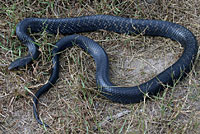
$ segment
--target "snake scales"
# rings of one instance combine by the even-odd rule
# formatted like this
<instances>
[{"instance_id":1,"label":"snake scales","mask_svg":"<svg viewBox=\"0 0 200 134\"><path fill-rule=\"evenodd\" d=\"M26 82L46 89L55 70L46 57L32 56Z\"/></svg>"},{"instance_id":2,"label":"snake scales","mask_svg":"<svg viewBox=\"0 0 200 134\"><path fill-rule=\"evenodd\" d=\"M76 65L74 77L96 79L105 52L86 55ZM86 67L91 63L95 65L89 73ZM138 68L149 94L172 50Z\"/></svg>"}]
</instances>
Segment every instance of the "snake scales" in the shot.
<instances>
[{"instance_id":1,"label":"snake scales","mask_svg":"<svg viewBox=\"0 0 200 134\"><path fill-rule=\"evenodd\" d=\"M53 56L53 67L51 76L47 84L46 84L38 90L33 98L34 103L33 108L35 117L38 123L48 126L39 119L36 107L38 103L38 99L41 95L49 90L59 77L59 56L58 52L62 51L67 47L71 47L74 43L78 45L91 55L94 59L96 64L96 82L98 89L103 95L109 99L114 102L122 103L126 104L139 102L143 100L144 94L148 93L148 95L155 95L164 88L163 85L173 85L176 79L183 78L191 69L197 54L198 48L197 42L193 34L187 29L180 25L165 21L155 20L139 20L106 15L96 15L94 16L86 16L74 18L52 19L42 18L44 19L36 18L27 18L22 21L17 25L16 29L16 33L20 41L28 47L29 54L22 58L18 59L11 63L8 69L11 70L19 67L23 67L35 60L39 55L38 47L28 33L28 28L30 28L32 32L40 32L46 30L48 33L55 34L58 32L65 35L68 34L72 34L74 35L67 36L59 40L56 44L57 47L54 48L52 52ZM142 33L146 36L159 36L169 38L178 42L185 48L181 56L175 63L152 79L140 85L133 87L118 87L112 84L109 79L109 70L108 59L107 55L103 49L96 43L90 39L84 36L76 35L76 33L97 31L101 29L118 33L132 34L135 35Z\"/></svg>"}]
</instances>

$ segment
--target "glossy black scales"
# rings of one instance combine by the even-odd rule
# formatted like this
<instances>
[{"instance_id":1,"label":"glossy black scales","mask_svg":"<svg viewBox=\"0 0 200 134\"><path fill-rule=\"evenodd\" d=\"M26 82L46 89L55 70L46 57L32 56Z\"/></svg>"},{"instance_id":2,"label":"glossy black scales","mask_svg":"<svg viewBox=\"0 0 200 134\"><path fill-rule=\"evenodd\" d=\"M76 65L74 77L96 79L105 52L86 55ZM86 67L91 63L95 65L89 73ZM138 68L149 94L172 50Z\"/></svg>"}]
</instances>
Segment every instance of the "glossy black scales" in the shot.
<instances>
[{"instance_id":1,"label":"glossy black scales","mask_svg":"<svg viewBox=\"0 0 200 134\"><path fill-rule=\"evenodd\" d=\"M34 41L28 34L28 28L30 28L32 32L40 32L44 30L50 33L55 34L58 32L65 35L74 34L74 35L67 36L58 41L55 47L52 52L54 56L53 57L53 64L54 64L51 76L48 83L38 90L34 98L34 104L33 108L35 117L40 124L43 124L39 118L37 112L36 106L38 102L38 98L44 93L49 90L59 77L59 55L56 53L63 50L67 47L72 47L74 42L82 48L91 55L94 59L97 67L96 72L96 83L99 91L105 96L109 99L114 102L122 103L126 104L139 102L143 100L144 94L148 93L148 95L155 95L164 88L163 85L172 85L176 80L184 77L191 69L197 54L198 48L197 42L193 34L187 29L180 25L164 21L156 20L139 20L106 15L97 15L93 16L86 16L74 18L55 19L39 18L29 18L25 19L18 24L16 30L17 35L20 40L28 47L29 53L26 57L18 59L10 64L9 69L13 69L18 67L22 67L26 65L37 58L39 54L38 48ZM141 33L145 36L160 36L168 38L177 41L184 47L184 51L179 59L175 63L152 79L140 85L133 87L119 87L111 83L109 79L109 68L108 59L106 54L104 50L96 43L90 39L84 36L76 35L77 33L86 32L90 32L100 30L100 29L121 33L136 35Z\"/></svg>"}]
</instances>

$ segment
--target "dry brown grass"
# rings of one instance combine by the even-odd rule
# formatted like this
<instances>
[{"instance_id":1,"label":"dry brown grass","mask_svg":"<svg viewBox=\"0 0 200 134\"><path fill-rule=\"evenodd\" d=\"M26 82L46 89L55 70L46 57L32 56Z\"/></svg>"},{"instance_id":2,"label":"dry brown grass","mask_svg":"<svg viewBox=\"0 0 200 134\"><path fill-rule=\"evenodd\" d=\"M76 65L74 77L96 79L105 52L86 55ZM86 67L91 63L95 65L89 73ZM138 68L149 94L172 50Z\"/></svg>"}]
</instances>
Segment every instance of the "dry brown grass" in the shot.
<instances>
[{"instance_id":1,"label":"dry brown grass","mask_svg":"<svg viewBox=\"0 0 200 134\"><path fill-rule=\"evenodd\" d=\"M173 87L166 90L154 99L143 102L137 104L125 105L113 103L106 99L97 96L95 91L96 87L95 80L95 64L92 58L78 47L74 47L63 52L61 60L61 71L59 80L54 87L48 93L41 97L41 104L39 105L40 117L53 129L46 129L39 125L33 117L32 108L32 97L27 89L34 93L48 80L51 68L51 60L50 53L53 45L61 36L52 36L45 33L36 38L37 42L41 45L40 49L42 53L39 59L32 64L18 71L8 71L7 67L13 60L26 54L28 49L20 43L15 34L15 27L18 22L27 17L46 17L50 18L71 17L86 15L105 14L115 15L140 19L154 19L165 20L177 23L186 27L194 33L198 41L200 41L200 0L156 0L151 4L138 0L125 0L121 3L120 0L89 1L78 0L71 2L67 0L59 0L56 2L44 0L32 1L32 2L20 0L12 1L5 1L1 0L0 3L0 108L0 134L9 133L82 133L116 133L139 134L160 133L195 134L200 133L200 109L199 105L200 83L200 61L197 59L195 68L185 79ZM121 85L136 85L145 81L151 78L176 61L181 54L182 50L179 44L168 39L158 37L154 38L150 37L121 35L114 33L103 31L98 32L88 33L82 34L96 40L107 52L110 60L111 76L112 82Z\"/></svg>"}]
</instances>

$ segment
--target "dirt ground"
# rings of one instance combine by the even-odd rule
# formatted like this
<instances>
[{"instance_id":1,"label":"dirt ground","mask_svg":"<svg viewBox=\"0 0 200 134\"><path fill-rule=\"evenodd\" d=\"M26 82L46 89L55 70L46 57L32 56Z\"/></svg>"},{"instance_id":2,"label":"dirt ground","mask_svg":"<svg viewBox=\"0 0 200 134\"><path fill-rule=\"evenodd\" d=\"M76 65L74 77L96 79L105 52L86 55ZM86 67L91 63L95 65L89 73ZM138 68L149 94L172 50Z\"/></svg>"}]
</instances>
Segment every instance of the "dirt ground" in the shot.
<instances>
[{"instance_id":1,"label":"dirt ground","mask_svg":"<svg viewBox=\"0 0 200 134\"><path fill-rule=\"evenodd\" d=\"M14 71L8 71L9 64L16 59L27 55L27 49L18 39L15 32L16 24L25 18L29 17L48 18L58 18L75 17L89 15L103 14L140 19L155 19L173 22L184 26L193 32L199 43L200 39L200 0L123 0L96 0L92 1L88 0L73 0L75 1L63 0L52 1L44 0L32 1L18 0L14 1L8 0L0 0L0 134L28 134L55 133L59 134L70 133L99 133L108 134L112 133L135 134L195 134L200 133L200 62L198 58L194 67L187 77L172 87L166 89L157 96L140 103L126 105L114 103L100 96L96 93L95 72L95 64L92 57L79 48L75 47L65 50L60 58L61 64L61 71L59 79L53 88L40 98L39 111L41 119L51 127L46 128L38 124L33 116L32 105L32 94L36 92L40 87L46 83L49 78L52 66L50 53L54 45L63 35L50 35L46 33L34 34L30 34L40 46L41 55L38 60L24 68ZM105 31L99 31L88 33L80 33L98 42L104 48L108 55L110 63L110 75L112 83L122 86L134 86L142 83L152 78L174 63L180 56L183 50L179 43L166 38L137 36L119 34Z\"/></svg>"}]
</instances>

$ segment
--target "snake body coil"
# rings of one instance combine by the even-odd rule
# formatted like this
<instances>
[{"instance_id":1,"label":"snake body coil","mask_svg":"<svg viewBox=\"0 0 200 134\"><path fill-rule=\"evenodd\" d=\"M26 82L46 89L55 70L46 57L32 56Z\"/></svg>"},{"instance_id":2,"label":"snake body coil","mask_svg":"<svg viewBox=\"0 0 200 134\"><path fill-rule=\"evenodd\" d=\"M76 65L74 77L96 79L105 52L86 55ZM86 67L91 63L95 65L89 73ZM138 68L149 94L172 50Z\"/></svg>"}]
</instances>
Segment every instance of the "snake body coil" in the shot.
<instances>
[{"instance_id":1,"label":"snake body coil","mask_svg":"<svg viewBox=\"0 0 200 134\"><path fill-rule=\"evenodd\" d=\"M33 99L34 103L33 108L35 117L40 124L43 124L39 118L37 113L36 106L38 102L38 98L45 92L49 90L59 77L59 54L56 54L63 50L67 47L71 47L75 43L85 50L87 52L94 58L96 65L96 80L97 86L100 92L109 99L114 102L124 103L125 104L130 103L134 103L142 101L144 97L144 94L148 93L148 95L155 95L164 88L163 85L172 85L177 80L183 77L191 70L192 66L197 54L198 48L197 42L193 34L187 29L177 24L172 23L164 21L154 20L134 20L136 19L118 17L106 15L97 15L95 16L86 16L74 18L54 19L49 19L29 18L25 19L18 24L16 30L17 35L20 40L28 47L29 53L26 57L18 59L10 64L9 69L13 69L18 67L22 67L26 65L37 58L39 54L38 48L34 41L28 34L28 28L30 28L32 32L40 32L45 30L49 33L55 34L58 32L65 35L68 34L74 34L63 38L57 42L56 47L52 50L53 56L53 68L51 76L48 83L38 90ZM102 29L119 33L131 34L136 35L142 33L146 36L159 36L169 38L173 40L177 41L185 48L181 56L175 63L152 79L140 85L133 87L118 87L112 84L109 79L109 68L107 55L103 49L96 43L90 39L86 37L75 34L75 33L88 32L96 31Z\"/></svg>"}]
</instances>

